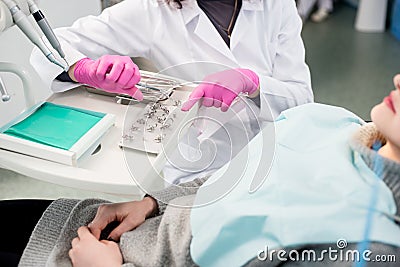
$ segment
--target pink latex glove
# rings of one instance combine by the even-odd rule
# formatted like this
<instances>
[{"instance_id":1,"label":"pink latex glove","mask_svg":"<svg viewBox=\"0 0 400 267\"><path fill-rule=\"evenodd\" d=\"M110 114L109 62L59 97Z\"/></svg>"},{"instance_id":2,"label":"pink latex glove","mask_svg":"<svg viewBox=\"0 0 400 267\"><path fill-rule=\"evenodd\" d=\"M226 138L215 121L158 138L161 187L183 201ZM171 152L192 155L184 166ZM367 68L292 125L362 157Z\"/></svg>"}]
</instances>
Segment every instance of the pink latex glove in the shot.
<instances>
[{"instance_id":1,"label":"pink latex glove","mask_svg":"<svg viewBox=\"0 0 400 267\"><path fill-rule=\"evenodd\" d=\"M105 91L113 93L120 93L129 95L138 100L143 100L143 95L139 89L135 86L141 79L138 67L132 62L131 58L127 56L109 55L105 55L96 60L85 58L78 61L75 65L74 74L76 81L98 88L102 89Z\"/></svg>"},{"instance_id":2,"label":"pink latex glove","mask_svg":"<svg viewBox=\"0 0 400 267\"><path fill-rule=\"evenodd\" d=\"M259 78L252 70L238 68L234 69L226 70L206 76L202 83L194 89L189 98L182 106L182 111L187 111L191 109L196 102L203 98L202 105L208 107L215 107L220 108L223 112L227 111L230 106L239 93L247 93L250 95L254 93L259 87Z\"/></svg>"}]
</instances>

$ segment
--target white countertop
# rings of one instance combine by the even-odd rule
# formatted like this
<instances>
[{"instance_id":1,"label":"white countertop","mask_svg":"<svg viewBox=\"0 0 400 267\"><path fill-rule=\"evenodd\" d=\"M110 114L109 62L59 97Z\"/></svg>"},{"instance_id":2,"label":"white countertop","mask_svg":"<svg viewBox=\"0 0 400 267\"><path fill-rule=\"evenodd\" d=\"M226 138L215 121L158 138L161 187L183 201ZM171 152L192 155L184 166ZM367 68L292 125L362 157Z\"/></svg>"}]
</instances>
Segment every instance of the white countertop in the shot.
<instances>
[{"instance_id":1,"label":"white countertop","mask_svg":"<svg viewBox=\"0 0 400 267\"><path fill-rule=\"evenodd\" d=\"M116 123L101 141L101 150L83 161L79 167L73 167L16 153L0 149L0 167L8 169L24 175L44 181L75 188L121 195L133 195L144 194L140 189L143 185L146 189L157 190L163 188L164 183L154 171L154 163L158 161L156 155L130 149L122 149L118 145L121 138L125 114L128 108L126 105L117 104L114 98L87 92L84 88L80 87L66 92L54 94L49 100L49 102L97 111L116 115ZM140 112L145 105L141 103L129 107L129 112ZM127 166L126 161L130 161L131 171Z\"/></svg>"}]
</instances>

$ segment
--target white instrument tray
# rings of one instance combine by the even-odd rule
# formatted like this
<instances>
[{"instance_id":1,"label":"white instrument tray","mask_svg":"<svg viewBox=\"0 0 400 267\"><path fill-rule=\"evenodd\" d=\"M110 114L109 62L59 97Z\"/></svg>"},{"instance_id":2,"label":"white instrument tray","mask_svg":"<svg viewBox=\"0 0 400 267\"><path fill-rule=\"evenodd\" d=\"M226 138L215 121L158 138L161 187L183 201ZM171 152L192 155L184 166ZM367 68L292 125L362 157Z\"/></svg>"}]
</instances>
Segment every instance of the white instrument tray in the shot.
<instances>
[{"instance_id":1,"label":"white instrument tray","mask_svg":"<svg viewBox=\"0 0 400 267\"><path fill-rule=\"evenodd\" d=\"M125 117L123 129L123 135L120 144L121 147L133 149L149 153L156 154L169 151L169 147L175 147L179 141L178 138L183 136L191 124L191 120L197 115L199 105L195 105L190 111L186 112L181 111L181 104L188 98L188 92L177 90L172 93L172 97L165 101L154 103L150 103L138 114L133 112L129 112L129 107ZM153 111L152 115L148 114Z\"/></svg>"}]
</instances>

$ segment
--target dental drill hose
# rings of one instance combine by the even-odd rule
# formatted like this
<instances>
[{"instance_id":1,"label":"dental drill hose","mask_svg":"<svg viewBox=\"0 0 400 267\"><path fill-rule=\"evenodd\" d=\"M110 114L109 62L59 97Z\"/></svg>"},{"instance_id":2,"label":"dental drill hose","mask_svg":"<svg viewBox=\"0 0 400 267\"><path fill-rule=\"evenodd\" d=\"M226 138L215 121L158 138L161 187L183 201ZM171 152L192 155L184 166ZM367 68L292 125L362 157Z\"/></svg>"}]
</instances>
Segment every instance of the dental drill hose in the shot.
<instances>
[{"instance_id":1,"label":"dental drill hose","mask_svg":"<svg viewBox=\"0 0 400 267\"><path fill-rule=\"evenodd\" d=\"M27 0L29 8L30 11L35 20L46 37L52 46L65 61L65 54L62 49L60 44L49 23L42 12L41 11L33 0Z\"/></svg>"},{"instance_id":2,"label":"dental drill hose","mask_svg":"<svg viewBox=\"0 0 400 267\"><path fill-rule=\"evenodd\" d=\"M29 39L33 43L38 47L47 58L51 62L59 66L65 70L67 67L60 63L54 56L45 44L33 27L28 20L27 16L23 13L19 7L14 1L10 0L2 0L8 7L13 18L14 22Z\"/></svg>"}]
</instances>

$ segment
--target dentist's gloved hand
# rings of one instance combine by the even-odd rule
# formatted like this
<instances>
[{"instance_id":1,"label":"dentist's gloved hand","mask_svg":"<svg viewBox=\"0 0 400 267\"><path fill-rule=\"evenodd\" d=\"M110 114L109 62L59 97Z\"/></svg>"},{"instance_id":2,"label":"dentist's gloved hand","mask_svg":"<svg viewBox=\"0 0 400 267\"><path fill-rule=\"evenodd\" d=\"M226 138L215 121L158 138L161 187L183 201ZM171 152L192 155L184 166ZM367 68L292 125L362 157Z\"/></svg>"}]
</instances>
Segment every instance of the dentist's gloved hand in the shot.
<instances>
[{"instance_id":1,"label":"dentist's gloved hand","mask_svg":"<svg viewBox=\"0 0 400 267\"><path fill-rule=\"evenodd\" d=\"M127 56L109 55L105 55L96 60L85 58L78 61L75 65L73 72L73 77L78 82L102 89L105 91L113 93L120 93L129 95L138 100L143 100L143 95L139 89L135 86L141 79L138 67L132 62L131 58Z\"/></svg>"},{"instance_id":2,"label":"dentist's gloved hand","mask_svg":"<svg viewBox=\"0 0 400 267\"><path fill-rule=\"evenodd\" d=\"M252 70L238 68L234 69L226 70L209 75L205 77L201 84L194 89L189 98L182 106L182 111L187 111L192 108L194 104L202 98L202 105L208 107L213 107L221 108L222 111L226 112L239 93L247 93L250 95L254 94L259 89L259 77Z\"/></svg>"}]
</instances>

